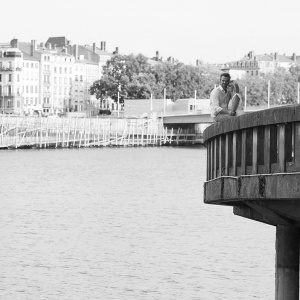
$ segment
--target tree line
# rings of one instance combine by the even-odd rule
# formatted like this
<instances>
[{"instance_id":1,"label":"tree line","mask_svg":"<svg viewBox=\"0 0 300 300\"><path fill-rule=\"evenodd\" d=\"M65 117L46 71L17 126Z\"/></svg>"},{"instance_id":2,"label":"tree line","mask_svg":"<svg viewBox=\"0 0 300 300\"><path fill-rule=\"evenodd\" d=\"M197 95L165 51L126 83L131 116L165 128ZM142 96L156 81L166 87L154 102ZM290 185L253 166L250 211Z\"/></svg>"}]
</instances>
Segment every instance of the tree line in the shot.
<instances>
[{"instance_id":1,"label":"tree line","mask_svg":"<svg viewBox=\"0 0 300 300\"><path fill-rule=\"evenodd\" d=\"M100 101L109 97L117 101L119 92L119 100L121 104L126 99L148 99L152 96L153 98L160 99L164 97L164 89L166 92L166 98L175 101L178 99L195 98L195 93L198 99L209 98L210 92L219 81L220 75L223 71L207 65L194 66L181 63L162 62L150 63L148 58L141 54L135 55L114 55L103 67L103 74L100 80L95 81L90 88L90 93L96 96ZM241 79L237 80L241 90L242 98L244 99L245 87L247 87L247 105L262 105L267 103L268 95L268 80L271 84L270 97L271 104L294 103L297 101L297 83L300 77L300 65L294 65L287 71L282 68L277 68L275 72L256 76L247 75Z\"/></svg>"}]
</instances>

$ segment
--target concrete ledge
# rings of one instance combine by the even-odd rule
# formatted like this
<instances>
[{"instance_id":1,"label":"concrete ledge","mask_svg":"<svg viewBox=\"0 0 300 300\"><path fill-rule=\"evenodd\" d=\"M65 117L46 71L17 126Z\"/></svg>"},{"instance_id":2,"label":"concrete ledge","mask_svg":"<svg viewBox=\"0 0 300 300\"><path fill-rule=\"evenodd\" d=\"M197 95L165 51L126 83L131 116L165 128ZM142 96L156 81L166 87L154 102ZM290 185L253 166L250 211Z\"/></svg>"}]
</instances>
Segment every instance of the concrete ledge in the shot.
<instances>
[{"instance_id":1,"label":"concrete ledge","mask_svg":"<svg viewBox=\"0 0 300 300\"><path fill-rule=\"evenodd\" d=\"M245 175L237 177L221 177L204 183L204 202L206 203L226 205L237 205L233 203L238 201L261 200L300 200L300 173L280 173L276 174Z\"/></svg>"}]
</instances>

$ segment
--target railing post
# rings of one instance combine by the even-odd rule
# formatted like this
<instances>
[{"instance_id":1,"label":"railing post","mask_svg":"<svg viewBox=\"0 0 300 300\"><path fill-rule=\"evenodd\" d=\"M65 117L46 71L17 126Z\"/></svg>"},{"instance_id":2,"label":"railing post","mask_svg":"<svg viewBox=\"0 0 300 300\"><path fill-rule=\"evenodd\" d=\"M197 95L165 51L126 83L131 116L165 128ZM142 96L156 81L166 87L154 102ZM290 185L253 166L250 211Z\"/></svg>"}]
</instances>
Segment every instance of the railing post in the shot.
<instances>
[{"instance_id":1,"label":"railing post","mask_svg":"<svg viewBox=\"0 0 300 300\"><path fill-rule=\"evenodd\" d=\"M229 172L229 135L227 132L225 140L225 170L224 175L227 176L228 176Z\"/></svg>"},{"instance_id":2,"label":"railing post","mask_svg":"<svg viewBox=\"0 0 300 300\"><path fill-rule=\"evenodd\" d=\"M300 171L300 122L296 122L295 125L295 133L294 137L295 137L294 147L294 151L295 167L295 171Z\"/></svg>"},{"instance_id":3,"label":"railing post","mask_svg":"<svg viewBox=\"0 0 300 300\"><path fill-rule=\"evenodd\" d=\"M213 157L214 165L213 174L213 178L216 178L217 176L217 137L215 137L214 140L214 153Z\"/></svg>"},{"instance_id":4,"label":"railing post","mask_svg":"<svg viewBox=\"0 0 300 300\"><path fill-rule=\"evenodd\" d=\"M285 172L285 124L281 124L279 125L278 126L278 162L279 172L281 173Z\"/></svg>"},{"instance_id":5,"label":"railing post","mask_svg":"<svg viewBox=\"0 0 300 300\"><path fill-rule=\"evenodd\" d=\"M237 174L237 133L236 130L233 134L232 143L232 151L233 149L232 157L233 163L232 161L233 169L233 175L236 176Z\"/></svg>"},{"instance_id":6,"label":"railing post","mask_svg":"<svg viewBox=\"0 0 300 300\"><path fill-rule=\"evenodd\" d=\"M253 129L253 143L252 150L253 148L252 157L252 174L257 174L257 163L258 159L257 150L258 132L258 128L256 127L254 128Z\"/></svg>"},{"instance_id":7,"label":"railing post","mask_svg":"<svg viewBox=\"0 0 300 300\"><path fill-rule=\"evenodd\" d=\"M222 155L224 149L223 148L224 146L222 142L222 137L220 134L219 139L219 171L218 176L221 177L222 175L222 166L223 162Z\"/></svg>"},{"instance_id":8,"label":"railing post","mask_svg":"<svg viewBox=\"0 0 300 300\"><path fill-rule=\"evenodd\" d=\"M271 169L271 165L270 150L270 126L265 126L264 131L264 173L270 173Z\"/></svg>"},{"instance_id":9,"label":"railing post","mask_svg":"<svg viewBox=\"0 0 300 300\"><path fill-rule=\"evenodd\" d=\"M245 175L247 173L246 170L247 166L246 165L246 134L247 132L245 128L243 131L242 129L242 139L241 156L241 175Z\"/></svg>"}]
</instances>

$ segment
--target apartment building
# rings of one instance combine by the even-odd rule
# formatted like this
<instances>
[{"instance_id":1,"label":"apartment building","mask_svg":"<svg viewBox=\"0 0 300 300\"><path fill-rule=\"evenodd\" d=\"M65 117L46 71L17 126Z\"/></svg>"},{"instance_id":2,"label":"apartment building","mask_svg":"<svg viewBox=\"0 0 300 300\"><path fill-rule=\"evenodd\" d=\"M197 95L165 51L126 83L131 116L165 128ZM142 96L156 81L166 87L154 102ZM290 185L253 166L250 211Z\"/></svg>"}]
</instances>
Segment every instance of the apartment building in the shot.
<instances>
[{"instance_id":1,"label":"apartment building","mask_svg":"<svg viewBox=\"0 0 300 300\"><path fill-rule=\"evenodd\" d=\"M114 54L106 51L106 43L101 41L101 48L97 47L95 42L93 46L85 45L71 45L70 41L63 37L53 37L48 39L46 43L37 44L35 40L28 42L21 42L17 39L13 39L10 43L0 43L0 113L31 114L34 112L47 114L60 113L71 111L76 111L85 112L91 115L96 114L99 107L98 101L94 96L90 95L89 90L94 81L99 80L102 74L102 67Z\"/></svg>"},{"instance_id":2,"label":"apartment building","mask_svg":"<svg viewBox=\"0 0 300 300\"><path fill-rule=\"evenodd\" d=\"M280 55L277 52L268 54L263 54L255 55L254 51L251 51L241 59L237 61L230 62L223 65L221 69L225 72L229 72L233 78L239 79L245 75L256 76L260 76L260 74L265 74L270 72L272 73L279 67L283 68L287 70L294 64L300 62L300 57L294 53L290 56L284 55L286 54Z\"/></svg>"},{"instance_id":3,"label":"apartment building","mask_svg":"<svg viewBox=\"0 0 300 300\"><path fill-rule=\"evenodd\" d=\"M15 112L20 113L22 110L22 105L23 105L21 97L23 89L22 80L23 75L22 72L24 66L23 63L23 56L22 52L18 49L10 47L10 45L1 45L0 48L0 93L1 99L0 103L1 113L10 113Z\"/></svg>"}]
</instances>

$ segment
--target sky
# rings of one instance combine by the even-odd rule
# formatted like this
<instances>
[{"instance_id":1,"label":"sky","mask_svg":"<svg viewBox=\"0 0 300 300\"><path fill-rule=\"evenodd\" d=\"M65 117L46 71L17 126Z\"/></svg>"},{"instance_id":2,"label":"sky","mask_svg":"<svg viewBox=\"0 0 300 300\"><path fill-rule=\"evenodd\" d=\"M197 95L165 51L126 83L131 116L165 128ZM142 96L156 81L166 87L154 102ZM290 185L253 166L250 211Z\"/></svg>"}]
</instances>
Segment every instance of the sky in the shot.
<instances>
[{"instance_id":1,"label":"sky","mask_svg":"<svg viewBox=\"0 0 300 300\"><path fill-rule=\"evenodd\" d=\"M256 54L275 53L290 55L294 53L300 56L300 41L298 32L300 28L300 0L294 0L205 0L150 0L54 0L48 1L40 0L17 0L13 1L1 1L1 37L0 42L9 42L14 37L25 43L35 39L38 43L47 41L50 36L65 36L74 44L87 44L91 45L95 42L99 48L101 40L106 42L106 49L111 53L118 46L120 54L136 54L140 53L153 58L158 50L161 58L166 59L171 56L184 63L195 65L197 58L206 63L224 63L240 59L252 50Z\"/></svg>"}]
</instances>

